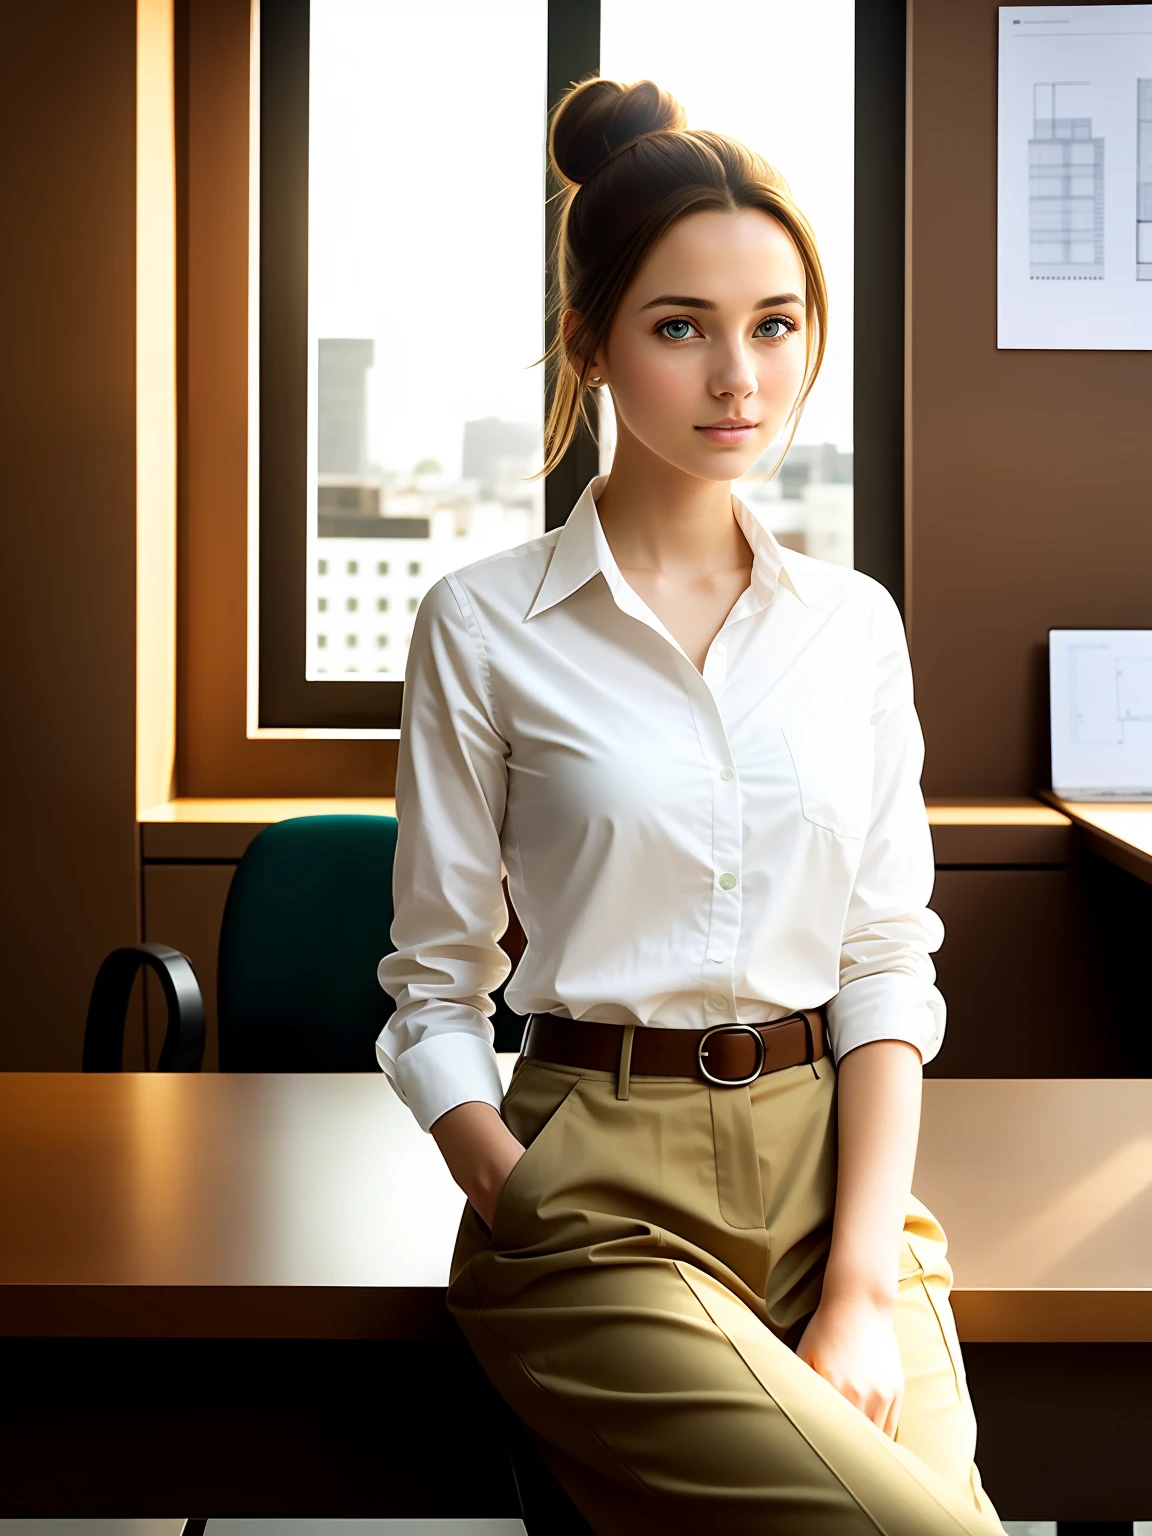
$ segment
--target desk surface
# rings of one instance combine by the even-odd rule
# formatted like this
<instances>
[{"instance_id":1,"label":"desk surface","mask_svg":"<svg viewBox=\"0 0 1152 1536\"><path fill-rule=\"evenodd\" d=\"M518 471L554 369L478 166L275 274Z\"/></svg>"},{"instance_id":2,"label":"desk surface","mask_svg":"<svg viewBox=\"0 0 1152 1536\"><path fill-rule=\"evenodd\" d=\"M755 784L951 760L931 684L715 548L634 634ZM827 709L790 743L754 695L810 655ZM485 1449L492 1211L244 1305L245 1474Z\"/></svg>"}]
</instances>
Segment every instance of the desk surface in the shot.
<instances>
[{"instance_id":1,"label":"desk surface","mask_svg":"<svg viewBox=\"0 0 1152 1536\"><path fill-rule=\"evenodd\" d=\"M423 1134L380 1075L118 1074L0 1074L0 1335L363 1338L434 1337L447 1331L443 1292L462 1200L430 1136ZM954 1303L962 1337L971 1340L1152 1340L1152 1080L928 1080L915 1189L948 1231L956 1280Z\"/></svg>"},{"instance_id":2,"label":"desk surface","mask_svg":"<svg viewBox=\"0 0 1152 1536\"><path fill-rule=\"evenodd\" d=\"M1080 829L1086 845L1094 852L1116 864L1148 883L1152 883L1152 802L1085 802L1065 801L1052 794L1050 802L1070 818Z\"/></svg>"}]
</instances>

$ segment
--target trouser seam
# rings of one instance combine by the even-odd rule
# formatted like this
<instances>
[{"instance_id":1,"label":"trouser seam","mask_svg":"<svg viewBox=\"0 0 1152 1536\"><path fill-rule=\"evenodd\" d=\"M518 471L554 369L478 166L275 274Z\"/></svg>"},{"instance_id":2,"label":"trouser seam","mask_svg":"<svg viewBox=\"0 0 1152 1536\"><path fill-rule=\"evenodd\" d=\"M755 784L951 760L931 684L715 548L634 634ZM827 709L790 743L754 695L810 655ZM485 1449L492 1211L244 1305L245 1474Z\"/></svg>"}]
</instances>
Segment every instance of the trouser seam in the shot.
<instances>
[{"instance_id":1,"label":"trouser seam","mask_svg":"<svg viewBox=\"0 0 1152 1536\"><path fill-rule=\"evenodd\" d=\"M921 1263L919 1279L938 1326L942 1343L951 1365L958 1399L962 1400L964 1395L958 1362L954 1356L952 1346L934 1297Z\"/></svg>"},{"instance_id":2,"label":"trouser seam","mask_svg":"<svg viewBox=\"0 0 1152 1536\"><path fill-rule=\"evenodd\" d=\"M680 1261L673 1260L682 1282L692 1295L701 1309L727 1341L761 1390L783 1416L864 1516L882 1536L890 1536L889 1530L868 1507L861 1498L832 1465L776 1395L769 1390L749 1364L742 1351L696 1292L682 1272ZM959 1529L963 1530L947 1509L937 1503L937 1509Z\"/></svg>"},{"instance_id":3,"label":"trouser seam","mask_svg":"<svg viewBox=\"0 0 1152 1536\"><path fill-rule=\"evenodd\" d=\"M788 1411L764 1384L750 1366L743 1353L730 1336L709 1310L681 1271L679 1261L673 1260L674 1265L682 1283L715 1328L720 1332L764 1395L769 1399L865 1517L882 1536L889 1536L888 1531L830 1463Z\"/></svg>"}]
</instances>

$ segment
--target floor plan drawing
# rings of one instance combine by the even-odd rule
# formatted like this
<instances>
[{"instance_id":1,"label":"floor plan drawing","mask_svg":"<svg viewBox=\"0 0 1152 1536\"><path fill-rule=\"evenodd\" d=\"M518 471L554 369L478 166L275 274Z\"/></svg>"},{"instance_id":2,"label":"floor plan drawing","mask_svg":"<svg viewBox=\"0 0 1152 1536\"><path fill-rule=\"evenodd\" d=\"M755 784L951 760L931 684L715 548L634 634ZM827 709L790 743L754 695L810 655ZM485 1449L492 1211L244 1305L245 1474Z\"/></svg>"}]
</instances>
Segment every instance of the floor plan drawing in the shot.
<instances>
[{"instance_id":1,"label":"floor plan drawing","mask_svg":"<svg viewBox=\"0 0 1152 1536\"><path fill-rule=\"evenodd\" d=\"M1152 657L1118 654L1106 648L1091 646L1086 648L1069 647L1070 674L1071 742L1076 745L1125 745L1127 727L1134 724L1152 724Z\"/></svg>"},{"instance_id":2,"label":"floor plan drawing","mask_svg":"<svg viewBox=\"0 0 1152 1536\"><path fill-rule=\"evenodd\" d=\"M1053 630L1049 634L1052 782L1058 792L1074 799L1152 799L1152 630Z\"/></svg>"},{"instance_id":3,"label":"floor plan drawing","mask_svg":"<svg viewBox=\"0 0 1152 1536\"><path fill-rule=\"evenodd\" d=\"M1137 82L1137 149L1136 276L1140 281L1152 281L1152 79L1139 78Z\"/></svg>"},{"instance_id":4,"label":"floor plan drawing","mask_svg":"<svg viewBox=\"0 0 1152 1536\"><path fill-rule=\"evenodd\" d=\"M1093 135L1092 117L1072 113L1089 81L1045 81L1034 83L1032 135L1028 142L1029 270L1033 281L1104 279L1104 138Z\"/></svg>"},{"instance_id":5,"label":"floor plan drawing","mask_svg":"<svg viewBox=\"0 0 1152 1536\"><path fill-rule=\"evenodd\" d=\"M1054 5L1022 4L999 5L996 232L997 346L1002 349L1097 350L1152 350L1152 3Z\"/></svg>"}]
</instances>

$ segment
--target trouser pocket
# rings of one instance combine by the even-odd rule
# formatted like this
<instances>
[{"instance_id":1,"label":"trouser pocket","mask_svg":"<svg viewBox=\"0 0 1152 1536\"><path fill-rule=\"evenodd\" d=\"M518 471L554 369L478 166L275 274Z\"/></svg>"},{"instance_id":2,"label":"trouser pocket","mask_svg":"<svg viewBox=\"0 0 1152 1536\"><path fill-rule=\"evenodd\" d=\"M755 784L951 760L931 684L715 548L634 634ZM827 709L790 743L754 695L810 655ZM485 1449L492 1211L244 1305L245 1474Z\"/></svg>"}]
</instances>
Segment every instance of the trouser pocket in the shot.
<instances>
[{"instance_id":1,"label":"trouser pocket","mask_svg":"<svg viewBox=\"0 0 1152 1536\"><path fill-rule=\"evenodd\" d=\"M546 1197L552 1181L548 1178L550 1144L557 1136L582 1082L578 1076L567 1075L529 1061L522 1061L503 1101L501 1113L506 1125L526 1149L507 1177L495 1204L490 1233L494 1247L516 1246L522 1239L525 1228L538 1213L541 1200Z\"/></svg>"}]
</instances>

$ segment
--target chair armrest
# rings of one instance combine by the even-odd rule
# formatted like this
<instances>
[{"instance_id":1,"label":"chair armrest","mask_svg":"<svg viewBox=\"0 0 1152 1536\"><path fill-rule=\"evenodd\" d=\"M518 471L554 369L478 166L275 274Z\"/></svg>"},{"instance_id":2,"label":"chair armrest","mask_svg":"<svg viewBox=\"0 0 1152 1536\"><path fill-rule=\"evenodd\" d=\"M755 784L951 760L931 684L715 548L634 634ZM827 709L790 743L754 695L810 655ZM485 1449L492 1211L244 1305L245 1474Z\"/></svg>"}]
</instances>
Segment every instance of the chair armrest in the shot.
<instances>
[{"instance_id":1,"label":"chair armrest","mask_svg":"<svg viewBox=\"0 0 1152 1536\"><path fill-rule=\"evenodd\" d=\"M136 975L142 967L149 967L159 977L167 1008L167 1031L158 1062L159 1071L200 1071L205 1046L205 1020L202 993L188 956L170 947L149 942L122 947L110 953L100 967L93 986L87 1015L82 1062L82 1071L123 1071L123 1041L129 1000Z\"/></svg>"}]
</instances>

